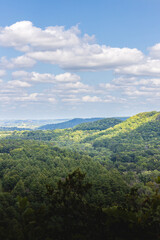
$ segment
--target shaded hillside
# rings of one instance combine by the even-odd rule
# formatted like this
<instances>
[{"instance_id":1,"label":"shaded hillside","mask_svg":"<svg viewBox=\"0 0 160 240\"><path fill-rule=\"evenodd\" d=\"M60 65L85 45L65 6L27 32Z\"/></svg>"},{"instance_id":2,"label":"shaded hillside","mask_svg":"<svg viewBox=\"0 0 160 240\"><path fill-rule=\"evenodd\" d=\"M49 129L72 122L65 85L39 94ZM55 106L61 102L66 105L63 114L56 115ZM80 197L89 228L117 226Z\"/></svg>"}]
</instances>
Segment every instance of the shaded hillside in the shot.
<instances>
[{"instance_id":1,"label":"shaded hillside","mask_svg":"<svg viewBox=\"0 0 160 240\"><path fill-rule=\"evenodd\" d=\"M71 128L81 123L89 122L93 122L101 119L103 118L85 118L87 119L80 118L76 118L65 122L54 124L49 124L42 126L37 129L42 130L49 130L60 129Z\"/></svg>"},{"instance_id":2,"label":"shaded hillside","mask_svg":"<svg viewBox=\"0 0 160 240\"><path fill-rule=\"evenodd\" d=\"M108 128L113 127L118 124L122 122L122 120L113 118L105 118L107 119L102 119L97 121L86 123L82 123L74 127L74 130L98 130L100 131Z\"/></svg>"}]
</instances>

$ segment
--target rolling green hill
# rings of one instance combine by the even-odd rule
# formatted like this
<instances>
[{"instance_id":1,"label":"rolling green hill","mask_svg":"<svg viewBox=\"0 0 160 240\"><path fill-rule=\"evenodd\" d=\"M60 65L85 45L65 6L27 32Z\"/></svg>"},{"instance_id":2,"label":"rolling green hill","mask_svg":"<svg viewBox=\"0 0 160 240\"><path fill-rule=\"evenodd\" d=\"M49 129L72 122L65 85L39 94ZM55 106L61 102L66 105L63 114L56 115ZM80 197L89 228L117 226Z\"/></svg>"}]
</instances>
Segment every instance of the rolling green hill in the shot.
<instances>
[{"instance_id":1,"label":"rolling green hill","mask_svg":"<svg viewBox=\"0 0 160 240\"><path fill-rule=\"evenodd\" d=\"M150 132L158 130L158 127L159 121L158 121L160 113L153 111L155 112L151 112L141 113L129 118L125 121L115 126L100 132L93 134L93 136L85 139L84 141L98 141L102 143L102 145L104 145L105 139L112 139L119 136L123 138L122 139L132 133L132 132L136 134L137 129L141 126L142 132L146 132L145 127L147 123L151 123L149 124L155 123L156 126L157 124L157 129L153 128L155 129L150 128ZM148 133L149 132L145 133L148 134ZM134 132L133 131L134 129Z\"/></svg>"},{"instance_id":2,"label":"rolling green hill","mask_svg":"<svg viewBox=\"0 0 160 240\"><path fill-rule=\"evenodd\" d=\"M62 129L42 131L43 130L33 131L16 131L6 136L7 138L18 139L24 139L28 140L33 139L35 140L49 142L56 146L63 148L84 152L89 155L97 161L102 164L108 169L115 168L122 172L126 172L131 171L145 175L151 176L153 172L148 171L158 171L154 174L158 174L160 170L160 166L159 162L160 158L160 151L159 153L160 145L160 112L148 112L138 114L114 126L101 131L97 130L77 130L76 127L73 129ZM95 122L96 124L102 121L102 122L107 120L102 120ZM79 125L80 128L84 126ZM92 123L90 123L93 127Z\"/></svg>"},{"instance_id":3,"label":"rolling green hill","mask_svg":"<svg viewBox=\"0 0 160 240\"><path fill-rule=\"evenodd\" d=\"M159 209L160 203L160 112L149 112L138 114L122 122L115 119L105 119L97 121L93 123L81 124L74 128L50 130L25 131L8 131L0 132L1 139L0 146L0 213L1 217L0 222L0 239L5 239L10 240L17 239L22 240L29 239L33 240L52 239L66 239L66 235L71 239L93 239L97 240L102 239L107 239L111 240L118 239L130 240L153 239L158 240L160 235L159 225L160 219Z\"/></svg>"},{"instance_id":4,"label":"rolling green hill","mask_svg":"<svg viewBox=\"0 0 160 240\"><path fill-rule=\"evenodd\" d=\"M118 124L122 122L122 120L113 118L105 118L107 119L102 119L97 121L86 123L82 123L74 127L74 130L100 130L100 131L108 128L113 127Z\"/></svg>"}]
</instances>

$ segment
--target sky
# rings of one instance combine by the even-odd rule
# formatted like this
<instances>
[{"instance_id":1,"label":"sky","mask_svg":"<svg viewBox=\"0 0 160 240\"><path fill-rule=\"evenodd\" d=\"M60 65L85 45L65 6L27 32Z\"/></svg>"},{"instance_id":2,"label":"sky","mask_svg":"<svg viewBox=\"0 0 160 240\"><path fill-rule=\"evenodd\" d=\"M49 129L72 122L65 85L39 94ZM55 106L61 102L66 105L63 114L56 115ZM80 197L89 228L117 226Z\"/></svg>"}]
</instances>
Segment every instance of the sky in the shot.
<instances>
[{"instance_id":1,"label":"sky","mask_svg":"<svg viewBox=\"0 0 160 240\"><path fill-rule=\"evenodd\" d=\"M104 117L131 116L140 112L153 111L160 111L160 0L79 0L26 0L0 0L0 119L53 119L83 117Z\"/></svg>"}]
</instances>

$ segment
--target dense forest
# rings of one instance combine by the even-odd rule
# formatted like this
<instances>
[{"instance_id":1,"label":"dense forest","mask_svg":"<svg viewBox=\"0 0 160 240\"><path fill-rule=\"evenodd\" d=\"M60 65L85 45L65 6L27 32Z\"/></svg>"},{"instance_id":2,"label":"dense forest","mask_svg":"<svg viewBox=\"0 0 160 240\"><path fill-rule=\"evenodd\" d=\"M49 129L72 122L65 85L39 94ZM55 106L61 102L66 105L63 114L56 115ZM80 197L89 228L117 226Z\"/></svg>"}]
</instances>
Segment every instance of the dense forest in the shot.
<instances>
[{"instance_id":1,"label":"dense forest","mask_svg":"<svg viewBox=\"0 0 160 240\"><path fill-rule=\"evenodd\" d=\"M127 119L119 119L109 118L77 125L72 128L51 130L38 130L34 131L26 130L19 131L15 130L1 131L0 152L0 239L7 240L74 240L104 239L108 240L125 240L160 239L160 112L148 112L139 114Z\"/></svg>"}]
</instances>

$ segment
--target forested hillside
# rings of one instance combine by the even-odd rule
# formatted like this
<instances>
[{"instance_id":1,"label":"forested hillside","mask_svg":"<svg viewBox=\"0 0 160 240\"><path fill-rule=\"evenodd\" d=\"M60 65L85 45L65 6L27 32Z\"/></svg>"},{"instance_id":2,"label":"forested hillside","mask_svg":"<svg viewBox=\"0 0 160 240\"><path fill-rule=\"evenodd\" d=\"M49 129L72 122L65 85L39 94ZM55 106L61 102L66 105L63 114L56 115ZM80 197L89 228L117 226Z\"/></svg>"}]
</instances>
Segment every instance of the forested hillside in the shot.
<instances>
[{"instance_id":1,"label":"forested hillside","mask_svg":"<svg viewBox=\"0 0 160 240\"><path fill-rule=\"evenodd\" d=\"M99 131L107 129L111 127L113 127L118 124L122 122L122 120L113 118L108 118L106 119L102 119L97 121L86 123L82 123L74 127L74 130L101 130Z\"/></svg>"},{"instance_id":2,"label":"forested hillside","mask_svg":"<svg viewBox=\"0 0 160 240\"><path fill-rule=\"evenodd\" d=\"M6 131L1 132L0 153L0 239L13 240L43 240L80 239L85 240L94 239L125 240L129 239L133 240L152 239L158 240L160 235L160 213L159 209L160 203L160 112L148 112L138 114L124 121L113 119L105 119L96 121L92 123L85 123L71 129L44 130L30 131Z\"/></svg>"}]
</instances>

